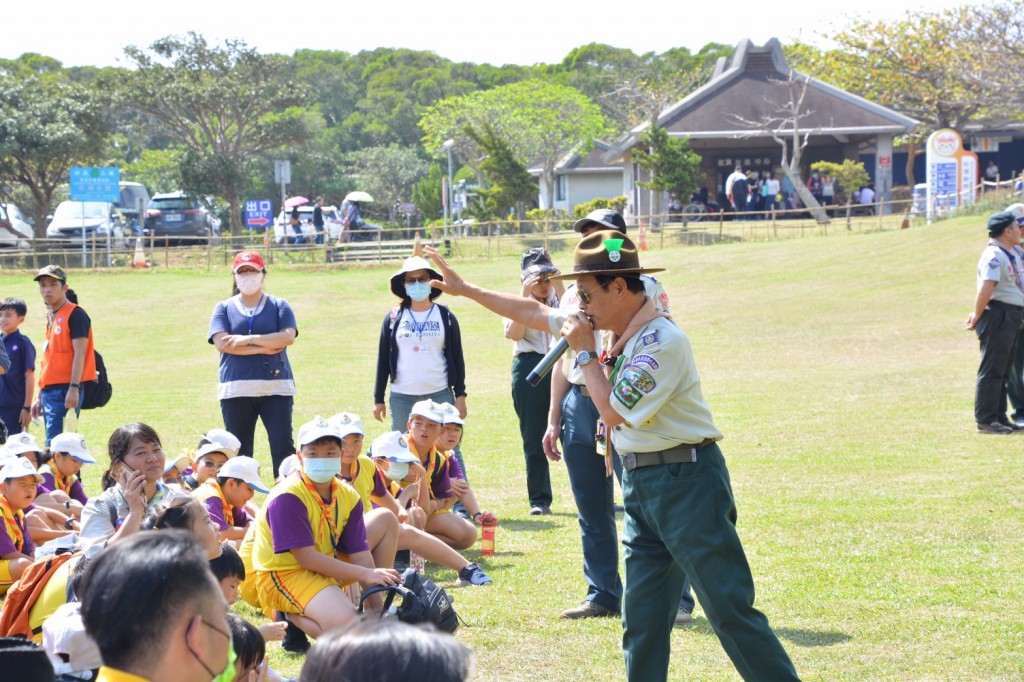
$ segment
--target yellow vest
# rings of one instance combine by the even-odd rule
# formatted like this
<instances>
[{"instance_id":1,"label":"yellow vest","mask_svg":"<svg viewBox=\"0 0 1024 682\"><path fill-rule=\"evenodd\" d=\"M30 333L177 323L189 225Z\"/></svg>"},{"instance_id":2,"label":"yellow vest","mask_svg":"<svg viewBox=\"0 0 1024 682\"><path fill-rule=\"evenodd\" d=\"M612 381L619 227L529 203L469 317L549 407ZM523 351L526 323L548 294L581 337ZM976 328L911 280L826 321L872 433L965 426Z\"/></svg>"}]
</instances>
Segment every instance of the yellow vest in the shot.
<instances>
[{"instance_id":1,"label":"yellow vest","mask_svg":"<svg viewBox=\"0 0 1024 682\"><path fill-rule=\"evenodd\" d=\"M375 485L374 481L376 470L376 466L371 459L363 455L359 455L353 465L357 470L350 483L350 484L358 493L362 501L364 514L369 512L373 509L370 497Z\"/></svg>"}]
</instances>

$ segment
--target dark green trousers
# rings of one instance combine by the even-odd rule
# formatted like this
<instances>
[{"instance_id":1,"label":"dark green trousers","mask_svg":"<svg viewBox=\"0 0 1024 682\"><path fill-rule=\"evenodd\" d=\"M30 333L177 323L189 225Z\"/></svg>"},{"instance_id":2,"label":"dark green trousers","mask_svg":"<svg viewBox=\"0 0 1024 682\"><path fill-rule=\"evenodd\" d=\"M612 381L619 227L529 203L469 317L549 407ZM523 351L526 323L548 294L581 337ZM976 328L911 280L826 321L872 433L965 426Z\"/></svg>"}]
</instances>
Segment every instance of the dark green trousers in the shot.
<instances>
[{"instance_id":1,"label":"dark green trousers","mask_svg":"<svg viewBox=\"0 0 1024 682\"><path fill-rule=\"evenodd\" d=\"M543 357L540 353L520 353L514 358L512 366L512 386L511 391L515 410L518 417L526 466L528 499L531 506L551 506L552 496L548 461L543 449L542 440L546 429L550 397L550 373L535 388L525 380L529 373Z\"/></svg>"},{"instance_id":2,"label":"dark green trousers","mask_svg":"<svg viewBox=\"0 0 1024 682\"><path fill-rule=\"evenodd\" d=\"M688 576L712 628L743 679L782 682L798 680L793 664L762 613L753 607L755 586L735 525L737 516L728 471L717 444L697 450L697 462L650 466L623 472L622 481L626 513L624 534L626 583L623 604L623 644L628 681L633 682L659 682L667 679L672 627L684 581Z\"/></svg>"}]
</instances>

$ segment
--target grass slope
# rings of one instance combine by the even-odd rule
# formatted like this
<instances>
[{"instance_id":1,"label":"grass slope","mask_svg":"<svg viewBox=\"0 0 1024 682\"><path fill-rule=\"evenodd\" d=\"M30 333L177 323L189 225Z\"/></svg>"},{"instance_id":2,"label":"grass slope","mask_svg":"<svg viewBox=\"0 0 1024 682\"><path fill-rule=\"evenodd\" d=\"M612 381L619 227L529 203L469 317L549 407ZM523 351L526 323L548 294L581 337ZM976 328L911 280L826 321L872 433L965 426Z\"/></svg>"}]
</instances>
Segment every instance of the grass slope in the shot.
<instances>
[{"instance_id":1,"label":"grass slope","mask_svg":"<svg viewBox=\"0 0 1024 682\"><path fill-rule=\"evenodd\" d=\"M904 231L662 250L644 254L644 264L663 266L674 315L692 339L706 396L722 432L739 508L739 527L758 586L758 606L768 615L805 680L1024 679L1024 630L1020 619L1022 559L1021 439L975 436L971 409L978 343L961 325L973 302L975 264L985 240L975 218ZM476 680L621 680L620 625L613 619L569 623L556 615L585 596L575 511L562 465L553 465L554 515L542 518L526 516L525 478L509 391L510 343L502 338L501 321L465 300L442 300L459 315L466 346L470 414L464 447L477 497L501 517L496 556L485 562L494 587L453 591L468 625L457 635L476 651ZM111 429L129 420L144 420L159 429L169 453L195 444L201 432L221 423L215 392L217 353L205 342L209 313L231 286L227 268L214 273L138 272L72 275L72 283L93 318L116 393L109 407L84 415L80 429L100 454ZM362 415L370 438L385 430L370 418L378 325L393 301L385 284L391 269L270 272L267 289L291 301L300 323L300 336L290 355L298 378L295 423L345 409ZM694 626L674 632L671 679L730 680L739 679L702 615ZM456 263L469 280L508 292L518 290L518 256ZM45 319L30 276L3 277L6 295L21 295L32 307L24 331L39 343ZM274 667L295 675L301 662L272 646ZM101 466L87 470L87 490L96 494ZM442 585L454 582L454 574L432 567ZM565 251L556 258L566 268L570 258ZM258 454L268 464L264 439Z\"/></svg>"}]
</instances>

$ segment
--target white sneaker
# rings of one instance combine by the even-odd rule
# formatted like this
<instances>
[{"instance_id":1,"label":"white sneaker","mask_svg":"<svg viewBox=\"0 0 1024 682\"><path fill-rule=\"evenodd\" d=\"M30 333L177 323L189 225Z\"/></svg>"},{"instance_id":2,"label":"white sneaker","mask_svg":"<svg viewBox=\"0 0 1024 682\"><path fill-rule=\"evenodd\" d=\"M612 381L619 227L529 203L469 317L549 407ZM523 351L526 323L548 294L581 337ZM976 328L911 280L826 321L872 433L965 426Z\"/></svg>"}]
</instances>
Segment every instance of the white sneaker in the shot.
<instances>
[{"instance_id":1,"label":"white sneaker","mask_svg":"<svg viewBox=\"0 0 1024 682\"><path fill-rule=\"evenodd\" d=\"M679 607L674 621L675 625L680 625L691 624L694 620L692 614L681 607Z\"/></svg>"}]
</instances>

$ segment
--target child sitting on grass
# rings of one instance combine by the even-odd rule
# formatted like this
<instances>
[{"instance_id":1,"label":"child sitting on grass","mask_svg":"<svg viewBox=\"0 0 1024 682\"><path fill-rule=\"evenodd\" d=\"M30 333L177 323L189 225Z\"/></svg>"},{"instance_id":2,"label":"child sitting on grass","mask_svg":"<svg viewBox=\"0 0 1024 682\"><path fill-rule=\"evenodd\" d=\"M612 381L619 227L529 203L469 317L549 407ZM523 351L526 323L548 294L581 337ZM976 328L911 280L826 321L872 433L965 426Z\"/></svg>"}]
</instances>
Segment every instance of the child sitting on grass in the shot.
<instances>
[{"instance_id":1,"label":"child sitting on grass","mask_svg":"<svg viewBox=\"0 0 1024 682\"><path fill-rule=\"evenodd\" d=\"M0 531L0 594L5 594L33 562L35 548L26 526L25 511L32 503L36 496L36 489L43 479L28 460L23 458L7 459L0 472L0 511L3 521Z\"/></svg>"},{"instance_id":2,"label":"child sitting on grass","mask_svg":"<svg viewBox=\"0 0 1024 682\"><path fill-rule=\"evenodd\" d=\"M356 615L355 607L342 588L344 584L359 582L362 586L399 584L401 576L391 567L375 567L367 543L359 494L339 478L341 470L341 437L339 431L321 417L300 427L298 441L302 471L285 479L272 490L256 521L252 553L259 602L270 618L280 612L307 634L316 637L329 629L349 624Z\"/></svg>"},{"instance_id":3,"label":"child sitting on grass","mask_svg":"<svg viewBox=\"0 0 1024 682\"><path fill-rule=\"evenodd\" d=\"M83 437L76 433L63 433L52 438L50 446L50 460L39 467L38 471L43 477L43 487L48 490L57 502L66 502L66 510L76 518L80 518L82 509L88 500L81 482L80 469L85 464L93 464L97 461L90 453Z\"/></svg>"},{"instance_id":4,"label":"child sitting on grass","mask_svg":"<svg viewBox=\"0 0 1024 682\"><path fill-rule=\"evenodd\" d=\"M41 482L37 487L36 499L26 513L26 521L28 530L35 545L40 545L50 540L66 536L78 530L77 522L71 513L71 500L62 490L52 494ZM44 457L44 448L38 445L34 437L27 432L21 432L8 439L5 450L5 456L24 458L37 470Z\"/></svg>"},{"instance_id":5,"label":"child sitting on grass","mask_svg":"<svg viewBox=\"0 0 1024 682\"><path fill-rule=\"evenodd\" d=\"M260 480L258 463L252 457L234 457L222 465L217 472L217 477L208 479L191 494L204 503L212 520L218 528L221 540L240 542L252 520L246 511L245 506L253 497L256 491L267 495L270 490Z\"/></svg>"},{"instance_id":6,"label":"child sitting on grass","mask_svg":"<svg viewBox=\"0 0 1024 682\"><path fill-rule=\"evenodd\" d=\"M218 582L225 599L229 605L234 605L239 599L239 590L246 577L246 570L241 557L231 544L224 542L222 546L222 552L220 556L210 560L210 568ZM265 641L279 641L283 639L286 627L286 622L271 622L260 626L258 630Z\"/></svg>"},{"instance_id":7,"label":"child sitting on grass","mask_svg":"<svg viewBox=\"0 0 1024 682\"><path fill-rule=\"evenodd\" d=\"M444 402L441 406L444 417L443 425L436 444L437 449L443 452L448 462L449 468L449 478L454 498L461 502L474 523L480 525L487 512L482 511L468 482L458 459L454 456L454 452L461 442L464 434L464 422L455 406Z\"/></svg>"}]
</instances>

